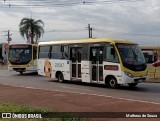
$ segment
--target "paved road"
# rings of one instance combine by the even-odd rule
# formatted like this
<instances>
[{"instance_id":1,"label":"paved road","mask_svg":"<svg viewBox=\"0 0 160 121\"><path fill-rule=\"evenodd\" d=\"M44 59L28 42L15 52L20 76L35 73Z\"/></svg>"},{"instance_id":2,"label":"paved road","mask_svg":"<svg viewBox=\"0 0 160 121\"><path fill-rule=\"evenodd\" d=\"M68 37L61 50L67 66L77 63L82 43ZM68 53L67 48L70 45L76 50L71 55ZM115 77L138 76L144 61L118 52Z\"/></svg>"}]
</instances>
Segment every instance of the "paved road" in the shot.
<instances>
[{"instance_id":1,"label":"paved road","mask_svg":"<svg viewBox=\"0 0 160 121\"><path fill-rule=\"evenodd\" d=\"M0 84L11 85L23 87L35 88L47 90L55 90L67 92L72 92L85 93L95 95L100 95L118 98L123 98L127 99L145 101L149 102L158 103L160 104L160 83L142 83L138 85L138 87L131 89L127 86L122 87L118 89L109 89L102 85L88 84L73 82L75 83L59 83L56 81L55 81L52 79L44 77L34 74L29 74L19 75L19 73L13 72L9 72L6 70L0 70Z\"/></svg>"}]
</instances>

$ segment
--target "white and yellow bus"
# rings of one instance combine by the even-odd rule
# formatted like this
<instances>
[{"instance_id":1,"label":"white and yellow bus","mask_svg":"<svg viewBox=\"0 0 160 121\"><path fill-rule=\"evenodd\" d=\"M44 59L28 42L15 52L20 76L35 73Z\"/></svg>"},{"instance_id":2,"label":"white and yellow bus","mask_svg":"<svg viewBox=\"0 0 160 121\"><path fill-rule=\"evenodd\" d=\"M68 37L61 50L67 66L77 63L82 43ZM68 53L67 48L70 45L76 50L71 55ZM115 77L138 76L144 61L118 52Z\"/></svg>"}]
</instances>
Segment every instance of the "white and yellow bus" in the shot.
<instances>
[{"instance_id":1,"label":"white and yellow bus","mask_svg":"<svg viewBox=\"0 0 160 121\"><path fill-rule=\"evenodd\" d=\"M141 50L137 44L131 41L125 40L117 40L105 38L90 38L92 39L72 40L60 41L40 42L38 45L38 74L44 76L53 78L58 79L59 82L63 82L64 80L68 80L72 81L74 80L78 80L82 82L93 83L105 84L112 88L116 88L119 85L127 84L132 87L136 86L139 82L143 82L147 76L147 67L146 62Z\"/></svg>"},{"instance_id":2,"label":"white and yellow bus","mask_svg":"<svg viewBox=\"0 0 160 121\"><path fill-rule=\"evenodd\" d=\"M12 44L9 46L8 61L8 70L11 71L15 71L21 73L19 74L23 74L23 72L37 72L37 45L35 44Z\"/></svg>"}]
</instances>

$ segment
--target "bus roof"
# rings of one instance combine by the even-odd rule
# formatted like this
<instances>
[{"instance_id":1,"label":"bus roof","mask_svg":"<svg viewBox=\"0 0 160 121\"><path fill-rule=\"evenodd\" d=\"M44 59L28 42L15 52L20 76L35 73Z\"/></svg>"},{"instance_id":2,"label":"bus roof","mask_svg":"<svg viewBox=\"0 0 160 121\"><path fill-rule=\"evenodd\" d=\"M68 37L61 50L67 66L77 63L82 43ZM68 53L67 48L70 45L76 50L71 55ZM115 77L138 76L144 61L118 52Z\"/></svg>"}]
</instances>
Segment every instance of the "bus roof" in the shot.
<instances>
[{"instance_id":1,"label":"bus roof","mask_svg":"<svg viewBox=\"0 0 160 121\"><path fill-rule=\"evenodd\" d=\"M15 44L11 44L8 46L13 45L31 45L36 46L37 44L25 43L13 43Z\"/></svg>"},{"instance_id":2,"label":"bus roof","mask_svg":"<svg viewBox=\"0 0 160 121\"><path fill-rule=\"evenodd\" d=\"M160 48L159 46L141 46L139 47L143 50L159 50Z\"/></svg>"},{"instance_id":3,"label":"bus roof","mask_svg":"<svg viewBox=\"0 0 160 121\"><path fill-rule=\"evenodd\" d=\"M55 41L43 42L39 42L39 45L43 45L54 44L72 44L87 43L94 43L103 42L118 43L124 43L137 44L135 42L127 40L122 40L107 38L88 38L90 39L86 39L74 40L65 40Z\"/></svg>"}]
</instances>

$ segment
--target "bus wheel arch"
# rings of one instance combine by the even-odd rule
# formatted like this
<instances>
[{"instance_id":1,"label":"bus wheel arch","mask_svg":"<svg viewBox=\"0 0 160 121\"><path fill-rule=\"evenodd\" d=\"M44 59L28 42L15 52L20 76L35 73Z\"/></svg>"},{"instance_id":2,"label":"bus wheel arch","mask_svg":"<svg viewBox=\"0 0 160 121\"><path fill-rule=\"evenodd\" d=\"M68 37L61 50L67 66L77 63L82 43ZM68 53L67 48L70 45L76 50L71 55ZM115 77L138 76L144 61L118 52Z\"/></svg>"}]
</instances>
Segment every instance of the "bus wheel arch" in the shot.
<instances>
[{"instance_id":1,"label":"bus wheel arch","mask_svg":"<svg viewBox=\"0 0 160 121\"><path fill-rule=\"evenodd\" d=\"M112 88L116 88L120 85L118 85L116 77L112 75L107 75L105 79L105 83L108 87Z\"/></svg>"},{"instance_id":2,"label":"bus wheel arch","mask_svg":"<svg viewBox=\"0 0 160 121\"><path fill-rule=\"evenodd\" d=\"M57 71L56 73L56 77L60 83L63 83L64 81L64 77L62 72L61 71Z\"/></svg>"}]
</instances>

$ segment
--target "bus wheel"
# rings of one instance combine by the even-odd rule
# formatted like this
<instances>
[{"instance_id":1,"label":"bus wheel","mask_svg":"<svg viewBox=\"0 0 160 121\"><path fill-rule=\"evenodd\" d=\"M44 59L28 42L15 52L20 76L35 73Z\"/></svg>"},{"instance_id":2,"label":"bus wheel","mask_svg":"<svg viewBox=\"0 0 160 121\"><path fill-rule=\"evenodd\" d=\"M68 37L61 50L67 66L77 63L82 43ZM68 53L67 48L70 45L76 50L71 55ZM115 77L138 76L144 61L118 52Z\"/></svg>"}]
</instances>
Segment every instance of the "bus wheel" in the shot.
<instances>
[{"instance_id":1,"label":"bus wheel","mask_svg":"<svg viewBox=\"0 0 160 121\"><path fill-rule=\"evenodd\" d=\"M132 88L136 86L138 83L131 83L127 85L130 85L128 86Z\"/></svg>"},{"instance_id":2,"label":"bus wheel","mask_svg":"<svg viewBox=\"0 0 160 121\"><path fill-rule=\"evenodd\" d=\"M23 71L18 72L22 75L23 73Z\"/></svg>"},{"instance_id":3,"label":"bus wheel","mask_svg":"<svg viewBox=\"0 0 160 121\"><path fill-rule=\"evenodd\" d=\"M59 73L58 76L58 80L61 84L62 83L64 82L64 78L62 73Z\"/></svg>"},{"instance_id":4,"label":"bus wheel","mask_svg":"<svg viewBox=\"0 0 160 121\"><path fill-rule=\"evenodd\" d=\"M112 77L113 78L110 78L108 82L108 86L111 88L117 88L118 87L117 80L116 79Z\"/></svg>"}]
</instances>

